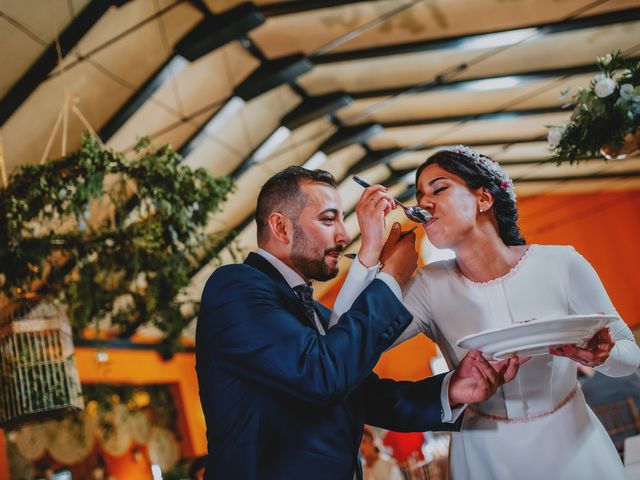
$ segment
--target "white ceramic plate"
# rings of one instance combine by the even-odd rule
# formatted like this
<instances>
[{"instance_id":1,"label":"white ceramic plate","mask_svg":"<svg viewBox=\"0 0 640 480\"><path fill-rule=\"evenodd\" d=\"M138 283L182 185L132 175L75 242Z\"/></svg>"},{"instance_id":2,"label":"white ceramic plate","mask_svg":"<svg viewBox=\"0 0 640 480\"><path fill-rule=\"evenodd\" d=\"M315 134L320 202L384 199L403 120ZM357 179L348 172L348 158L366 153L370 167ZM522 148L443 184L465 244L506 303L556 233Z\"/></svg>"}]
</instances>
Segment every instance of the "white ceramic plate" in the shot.
<instances>
[{"instance_id":1,"label":"white ceramic plate","mask_svg":"<svg viewBox=\"0 0 640 480\"><path fill-rule=\"evenodd\" d=\"M609 315L595 314L591 315L574 315L529 321L465 336L456 343L462 348L479 350L486 356L497 360L515 355L524 356L535 356L548 354L549 347L567 344L581 344L588 340L600 329L608 325L619 317Z\"/></svg>"}]
</instances>

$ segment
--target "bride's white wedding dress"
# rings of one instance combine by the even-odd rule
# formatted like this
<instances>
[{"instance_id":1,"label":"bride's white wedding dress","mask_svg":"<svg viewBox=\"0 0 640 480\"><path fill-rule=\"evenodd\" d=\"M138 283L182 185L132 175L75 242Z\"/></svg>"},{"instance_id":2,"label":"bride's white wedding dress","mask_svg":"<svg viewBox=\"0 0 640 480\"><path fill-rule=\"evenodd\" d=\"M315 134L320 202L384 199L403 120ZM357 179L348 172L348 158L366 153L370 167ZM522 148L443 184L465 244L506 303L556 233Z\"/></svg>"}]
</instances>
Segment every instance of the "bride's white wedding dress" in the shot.
<instances>
[{"instance_id":1,"label":"bride's white wedding dress","mask_svg":"<svg viewBox=\"0 0 640 480\"><path fill-rule=\"evenodd\" d=\"M492 398L466 410L461 432L452 434L450 467L453 480L545 479L620 479L624 477L622 463L607 433L587 404L576 382L576 364L567 358L545 355L531 358L520 370L513 381L502 386ZM456 342L466 335L505 326L525 320L598 313L617 314L596 273L589 263L571 247L531 245L515 267L503 277L483 283L472 282L460 273L453 260L434 263L420 269L404 291L405 304L415 318L396 344L423 332L440 346L450 368L454 368L467 351L456 346ZM610 376L626 376L639 367L640 352L628 327L619 317L609 328L616 344L606 362L596 369ZM345 310L376 274L355 263L333 309L336 315Z\"/></svg>"}]
</instances>

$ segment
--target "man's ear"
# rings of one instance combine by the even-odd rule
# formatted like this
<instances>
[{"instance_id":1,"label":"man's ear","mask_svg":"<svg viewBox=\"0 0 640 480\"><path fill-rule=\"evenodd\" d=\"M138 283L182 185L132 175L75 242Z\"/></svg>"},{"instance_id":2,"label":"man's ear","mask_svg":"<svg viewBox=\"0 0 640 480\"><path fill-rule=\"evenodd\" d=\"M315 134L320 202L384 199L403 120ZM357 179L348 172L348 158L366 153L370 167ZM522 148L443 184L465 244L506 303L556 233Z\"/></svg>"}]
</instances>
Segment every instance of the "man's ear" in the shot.
<instances>
[{"instance_id":1,"label":"man's ear","mask_svg":"<svg viewBox=\"0 0 640 480\"><path fill-rule=\"evenodd\" d=\"M268 222L271 235L275 240L284 244L288 244L291 242L293 234L293 226L288 217L281 213L277 212L272 212L268 218Z\"/></svg>"}]
</instances>

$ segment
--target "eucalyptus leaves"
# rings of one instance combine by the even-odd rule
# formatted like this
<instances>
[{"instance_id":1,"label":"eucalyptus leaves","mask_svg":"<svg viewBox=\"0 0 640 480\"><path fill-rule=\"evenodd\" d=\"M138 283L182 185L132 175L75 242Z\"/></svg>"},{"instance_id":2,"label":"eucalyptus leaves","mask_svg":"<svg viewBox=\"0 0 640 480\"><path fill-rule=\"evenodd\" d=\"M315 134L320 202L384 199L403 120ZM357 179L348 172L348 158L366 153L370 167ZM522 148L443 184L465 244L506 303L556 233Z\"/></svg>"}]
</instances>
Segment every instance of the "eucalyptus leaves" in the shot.
<instances>
[{"instance_id":1,"label":"eucalyptus leaves","mask_svg":"<svg viewBox=\"0 0 640 480\"><path fill-rule=\"evenodd\" d=\"M549 145L558 163L566 160L571 162L586 158L594 158L602 156L610 158L606 153L606 148L617 148L636 135L640 128L640 61L625 58L617 52L597 58L597 65L601 71L594 76L588 89L579 89L568 105L574 107L570 122L566 125L550 127L548 135Z\"/></svg>"},{"instance_id":2,"label":"eucalyptus leaves","mask_svg":"<svg viewBox=\"0 0 640 480\"><path fill-rule=\"evenodd\" d=\"M105 148L90 136L85 136L80 150L61 159L38 165L25 165L11 176L7 188L0 190L0 278L5 294L10 297L37 290L41 294L61 297L69 307L70 321L77 330L106 318L121 336L130 336L142 324L151 323L163 331L169 340L175 340L198 309L197 302L180 300L180 294L202 262L214 256L229 232L209 236L204 229L211 213L217 211L233 186L230 178L212 178L204 169L193 170L181 164L181 158L169 145L154 150L146 139L139 142L131 159Z\"/></svg>"}]
</instances>

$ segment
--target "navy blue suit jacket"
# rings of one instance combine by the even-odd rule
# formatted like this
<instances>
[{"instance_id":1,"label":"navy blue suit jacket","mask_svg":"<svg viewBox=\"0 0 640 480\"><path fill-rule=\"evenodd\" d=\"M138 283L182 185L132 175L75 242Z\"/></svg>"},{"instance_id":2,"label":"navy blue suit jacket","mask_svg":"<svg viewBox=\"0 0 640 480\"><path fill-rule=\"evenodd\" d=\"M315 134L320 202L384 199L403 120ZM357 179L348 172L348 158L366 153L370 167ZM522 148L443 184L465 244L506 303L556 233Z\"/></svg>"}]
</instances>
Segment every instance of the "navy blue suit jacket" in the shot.
<instances>
[{"instance_id":1,"label":"navy blue suit jacket","mask_svg":"<svg viewBox=\"0 0 640 480\"><path fill-rule=\"evenodd\" d=\"M204 289L196 335L196 359L201 401L207 425L208 457L207 479L260 480L314 479L353 480L354 470L361 476L358 454L364 423L400 431L449 430L460 428L457 424L442 424L440 396L443 375L416 382L398 382L381 379L371 372L380 356L408 325L412 317L383 281L374 280L326 336L321 336L298 302L294 293L276 269L260 255L250 254L244 264L223 266L213 273ZM329 310L317 303L321 315L330 316Z\"/></svg>"}]
</instances>

